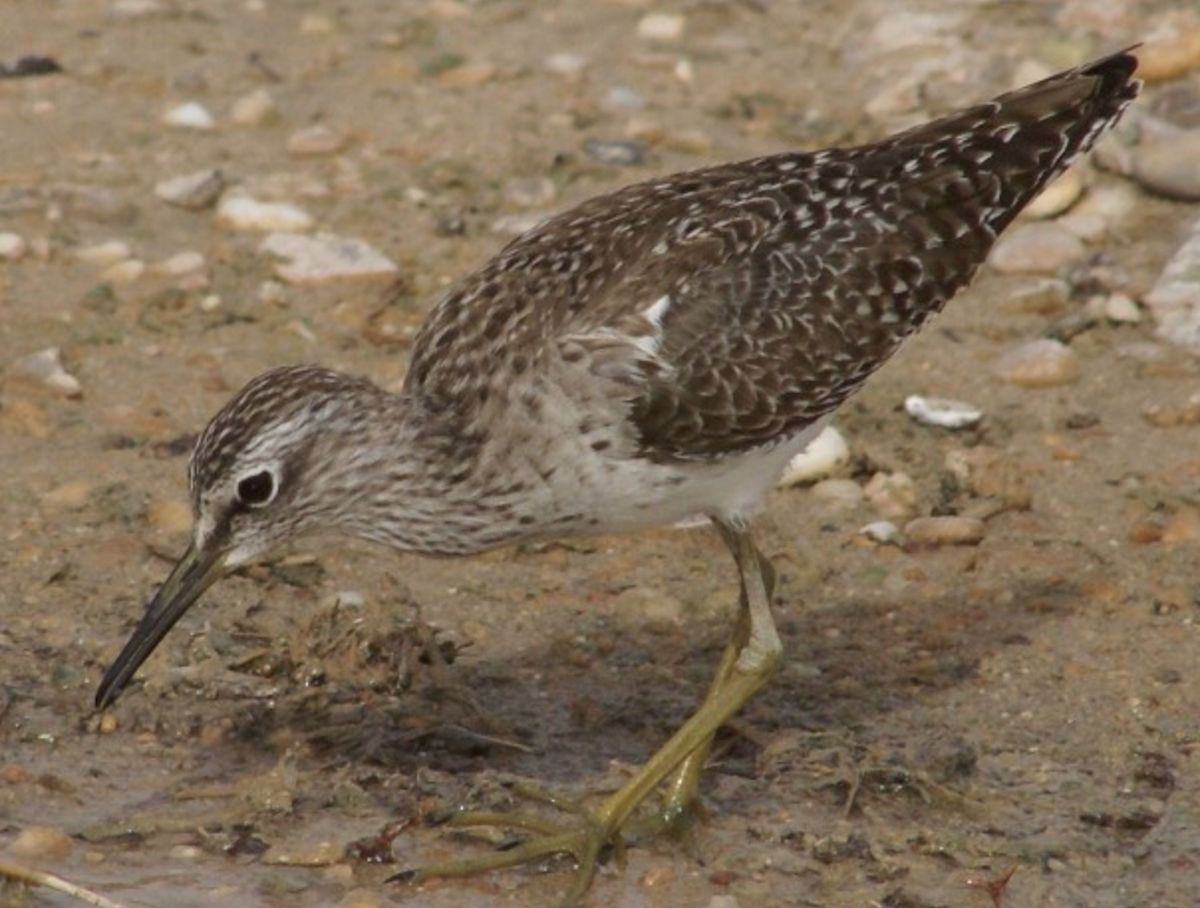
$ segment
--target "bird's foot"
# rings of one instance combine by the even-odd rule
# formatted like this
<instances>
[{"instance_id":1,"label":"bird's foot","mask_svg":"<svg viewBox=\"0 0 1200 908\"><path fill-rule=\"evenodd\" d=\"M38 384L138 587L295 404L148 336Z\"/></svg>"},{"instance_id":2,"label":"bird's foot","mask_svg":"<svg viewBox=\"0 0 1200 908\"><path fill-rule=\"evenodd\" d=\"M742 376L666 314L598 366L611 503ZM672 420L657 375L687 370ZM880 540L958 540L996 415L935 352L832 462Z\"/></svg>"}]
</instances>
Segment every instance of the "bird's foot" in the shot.
<instances>
[{"instance_id":1,"label":"bird's foot","mask_svg":"<svg viewBox=\"0 0 1200 908\"><path fill-rule=\"evenodd\" d=\"M503 842L495 853L420 867L396 874L389 880L414 884L437 878L464 878L556 857L570 857L575 862L574 880L560 903L560 908L570 908L579 902L592 882L600 865L612 855L623 865L626 845L662 836L679 840L690 855L695 856L694 823L703 817L703 809L691 793L671 792L659 807L621 824L614 819L626 810L613 811L614 805L622 805L621 792L595 809L527 783L518 783L510 789L515 796L557 810L562 817L551 817L541 813L470 810L457 810L443 819L444 825L458 829L489 827L526 832L530 837Z\"/></svg>"},{"instance_id":2,"label":"bird's foot","mask_svg":"<svg viewBox=\"0 0 1200 908\"><path fill-rule=\"evenodd\" d=\"M552 818L540 813L473 810L457 810L443 820L445 825L458 829L492 827L529 833L530 837L502 843L496 852L478 857L433 864L401 872L388 880L413 884L436 878L464 878L560 856L570 856L576 865L573 882L560 903L560 908L570 908L578 903L589 887L601 862L614 852L623 861L624 838L619 829L605 819L604 809L592 810L578 802L556 796L538 787L522 783L514 786L512 791L516 796L551 807L565 815L561 818Z\"/></svg>"}]
</instances>

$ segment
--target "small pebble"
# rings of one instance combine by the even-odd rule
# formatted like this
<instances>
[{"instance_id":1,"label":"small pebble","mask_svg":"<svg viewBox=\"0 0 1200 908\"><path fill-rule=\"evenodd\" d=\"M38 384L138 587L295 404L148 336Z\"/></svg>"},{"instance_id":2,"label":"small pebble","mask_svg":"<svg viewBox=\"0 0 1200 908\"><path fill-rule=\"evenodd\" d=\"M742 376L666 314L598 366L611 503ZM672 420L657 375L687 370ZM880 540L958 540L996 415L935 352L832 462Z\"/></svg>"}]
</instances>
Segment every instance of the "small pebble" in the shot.
<instances>
[{"instance_id":1,"label":"small pebble","mask_svg":"<svg viewBox=\"0 0 1200 908\"><path fill-rule=\"evenodd\" d=\"M643 109L646 103L644 97L635 90L626 86L614 86L607 92L601 104L609 110L620 111L631 111Z\"/></svg>"},{"instance_id":2,"label":"small pebble","mask_svg":"<svg viewBox=\"0 0 1200 908\"><path fill-rule=\"evenodd\" d=\"M497 77L498 71L494 65L483 61L475 61L462 64L446 70L438 74L437 81L440 85L449 88L465 89L474 88L489 83Z\"/></svg>"},{"instance_id":3,"label":"small pebble","mask_svg":"<svg viewBox=\"0 0 1200 908\"><path fill-rule=\"evenodd\" d=\"M1122 293L1114 293L1103 299L1103 314L1111 322L1119 324L1138 324L1142 319L1142 313L1140 308L1132 298Z\"/></svg>"},{"instance_id":4,"label":"small pebble","mask_svg":"<svg viewBox=\"0 0 1200 908\"><path fill-rule=\"evenodd\" d=\"M505 184L504 191L505 198L510 202L525 208L543 208L550 205L557 199L558 193L557 187L553 180L548 177L514 177Z\"/></svg>"},{"instance_id":5,"label":"small pebble","mask_svg":"<svg viewBox=\"0 0 1200 908\"><path fill-rule=\"evenodd\" d=\"M63 212L74 217L110 224L129 224L136 218L137 209L118 192L108 189L70 184L56 184L49 187L48 194L54 202L62 207Z\"/></svg>"},{"instance_id":6,"label":"small pebble","mask_svg":"<svg viewBox=\"0 0 1200 908\"><path fill-rule=\"evenodd\" d=\"M205 257L201 253L193 251L184 251L171 256L155 266L155 271L173 277L180 277L202 271L206 265Z\"/></svg>"},{"instance_id":7,"label":"small pebble","mask_svg":"<svg viewBox=\"0 0 1200 908\"><path fill-rule=\"evenodd\" d=\"M686 17L680 13L662 13L656 12L646 14L639 20L636 31L638 38L643 40L666 43L677 42L682 38L686 27Z\"/></svg>"},{"instance_id":8,"label":"small pebble","mask_svg":"<svg viewBox=\"0 0 1200 908\"><path fill-rule=\"evenodd\" d=\"M311 230L315 223L314 219L306 212L292 204L277 202L263 202L248 196L227 194L221 198L217 208L217 219L234 230L290 233Z\"/></svg>"},{"instance_id":9,"label":"small pebble","mask_svg":"<svg viewBox=\"0 0 1200 908\"><path fill-rule=\"evenodd\" d=\"M1161 542L1170 544L1187 543L1194 543L1200 540L1200 512L1191 508L1185 508L1175 512L1167 521L1162 531Z\"/></svg>"},{"instance_id":10,"label":"small pebble","mask_svg":"<svg viewBox=\"0 0 1200 908\"><path fill-rule=\"evenodd\" d=\"M982 411L968 403L945 398L910 395L904 400L905 412L920 424L949 429L961 429L976 425L983 417Z\"/></svg>"},{"instance_id":11,"label":"small pebble","mask_svg":"<svg viewBox=\"0 0 1200 908\"><path fill-rule=\"evenodd\" d=\"M230 110L230 118L237 126L258 126L277 115L277 108L270 92L263 88L259 88L235 101Z\"/></svg>"},{"instance_id":12,"label":"small pebble","mask_svg":"<svg viewBox=\"0 0 1200 908\"><path fill-rule=\"evenodd\" d=\"M1038 220L1056 217L1064 213L1079 201L1084 191L1082 168L1074 167L1067 170L1040 193L1023 211L1024 216L1034 220Z\"/></svg>"},{"instance_id":13,"label":"small pebble","mask_svg":"<svg viewBox=\"0 0 1200 908\"><path fill-rule=\"evenodd\" d=\"M1046 338L1041 338L1014 348L1003 354L996 362L993 368L994 374L1003 381L1026 388L1039 388L1063 385L1077 380L1080 374L1079 356L1068 346L1057 340Z\"/></svg>"},{"instance_id":14,"label":"small pebble","mask_svg":"<svg viewBox=\"0 0 1200 908\"><path fill-rule=\"evenodd\" d=\"M300 34L308 36L318 36L334 34L338 31L338 24L335 18L323 13L307 13L301 18L298 29Z\"/></svg>"},{"instance_id":15,"label":"small pebble","mask_svg":"<svg viewBox=\"0 0 1200 908\"><path fill-rule=\"evenodd\" d=\"M778 484L787 486L818 480L829 476L847 463L850 457L849 446L839 431L831 426L825 426L806 448L792 458Z\"/></svg>"},{"instance_id":16,"label":"small pebble","mask_svg":"<svg viewBox=\"0 0 1200 908\"><path fill-rule=\"evenodd\" d=\"M635 613L643 620L660 625L677 625L683 622L686 610L682 601L672 595L656 590L643 587L631 587L618 594L613 601L614 608Z\"/></svg>"},{"instance_id":17,"label":"small pebble","mask_svg":"<svg viewBox=\"0 0 1200 908\"><path fill-rule=\"evenodd\" d=\"M884 520L870 523L860 528L858 534L880 544L891 544L897 542L900 532L898 528L893 522Z\"/></svg>"},{"instance_id":18,"label":"small pebble","mask_svg":"<svg viewBox=\"0 0 1200 908\"><path fill-rule=\"evenodd\" d=\"M1130 528L1128 535L1129 542L1139 545L1148 545L1157 543L1162 540L1163 528L1158 524L1150 520L1143 519L1135 522Z\"/></svg>"},{"instance_id":19,"label":"small pebble","mask_svg":"<svg viewBox=\"0 0 1200 908\"><path fill-rule=\"evenodd\" d=\"M167 854L170 861L195 862L204 856L204 850L198 846L185 844L178 844L169 848Z\"/></svg>"},{"instance_id":20,"label":"small pebble","mask_svg":"<svg viewBox=\"0 0 1200 908\"><path fill-rule=\"evenodd\" d=\"M78 379L65 370L62 364L60 348L50 347L36 353L25 356L12 363L11 372L36 380L47 387L69 398L77 397L82 394L82 387Z\"/></svg>"},{"instance_id":21,"label":"small pebble","mask_svg":"<svg viewBox=\"0 0 1200 908\"><path fill-rule=\"evenodd\" d=\"M77 249L74 254L77 259L86 263L100 267L107 267L130 258L132 254L129 244L118 240L113 240Z\"/></svg>"},{"instance_id":22,"label":"small pebble","mask_svg":"<svg viewBox=\"0 0 1200 908\"><path fill-rule=\"evenodd\" d=\"M1007 233L998 241L988 259L989 264L998 272L1009 274L1023 273L1052 274L1067 266L1077 263L1085 257L1086 249L1079 238L1056 224L1047 222L1026 223Z\"/></svg>"},{"instance_id":23,"label":"small pebble","mask_svg":"<svg viewBox=\"0 0 1200 908\"><path fill-rule=\"evenodd\" d=\"M1194 352L1200 352L1200 219L1191 226L1187 239L1171 257L1151 290L1142 298L1157 323L1156 334L1171 343Z\"/></svg>"},{"instance_id":24,"label":"small pebble","mask_svg":"<svg viewBox=\"0 0 1200 908\"><path fill-rule=\"evenodd\" d=\"M460 21L470 18L472 14L472 8L459 0L431 0L426 9L427 13L436 18L448 21Z\"/></svg>"},{"instance_id":25,"label":"small pebble","mask_svg":"<svg viewBox=\"0 0 1200 908\"><path fill-rule=\"evenodd\" d=\"M86 479L75 479L62 484L46 492L41 499L43 503L57 509L80 510L89 504L96 485L93 481Z\"/></svg>"},{"instance_id":26,"label":"small pebble","mask_svg":"<svg viewBox=\"0 0 1200 908\"><path fill-rule=\"evenodd\" d=\"M1200 18L1194 8L1181 8L1167 11L1140 24L1145 44L1138 50L1138 76L1149 83L1172 81L1200 68Z\"/></svg>"},{"instance_id":27,"label":"small pebble","mask_svg":"<svg viewBox=\"0 0 1200 908\"><path fill-rule=\"evenodd\" d=\"M319 156L337 153L345 147L346 135L324 124L319 124L299 130L290 136L285 146L288 153L298 156Z\"/></svg>"},{"instance_id":28,"label":"small pebble","mask_svg":"<svg viewBox=\"0 0 1200 908\"><path fill-rule=\"evenodd\" d=\"M115 18L122 19L133 19L150 17L163 11L163 5L157 0L116 0L109 8L109 14Z\"/></svg>"},{"instance_id":29,"label":"small pebble","mask_svg":"<svg viewBox=\"0 0 1200 908\"><path fill-rule=\"evenodd\" d=\"M589 64L589 60L586 56L575 53L564 52L551 55L545 62L546 70L569 79L575 79L581 76Z\"/></svg>"},{"instance_id":30,"label":"small pebble","mask_svg":"<svg viewBox=\"0 0 1200 908\"><path fill-rule=\"evenodd\" d=\"M920 517L909 522L905 527L906 547L934 547L960 545L978 545L984 537L984 522L976 518L960 516L941 516L939 517Z\"/></svg>"},{"instance_id":31,"label":"small pebble","mask_svg":"<svg viewBox=\"0 0 1200 908\"><path fill-rule=\"evenodd\" d=\"M590 139L584 143L584 151L591 158L602 163L618 166L636 166L642 164L645 159L645 150L640 144L622 141Z\"/></svg>"},{"instance_id":32,"label":"small pebble","mask_svg":"<svg viewBox=\"0 0 1200 908\"><path fill-rule=\"evenodd\" d=\"M391 277L398 271L397 266L383 255L361 240L324 233L312 237L283 232L270 234L260 246L260 252L276 256L283 260L275 266L276 275L288 283L312 283L335 279Z\"/></svg>"},{"instance_id":33,"label":"small pebble","mask_svg":"<svg viewBox=\"0 0 1200 908\"><path fill-rule=\"evenodd\" d=\"M128 259L109 266L101 272L100 279L114 285L126 285L134 283L144 275L146 270L145 263L137 259Z\"/></svg>"},{"instance_id":34,"label":"small pebble","mask_svg":"<svg viewBox=\"0 0 1200 908\"><path fill-rule=\"evenodd\" d=\"M260 283L256 296L260 303L279 305L285 304L288 300L288 292L285 284L275 280L267 280Z\"/></svg>"},{"instance_id":35,"label":"small pebble","mask_svg":"<svg viewBox=\"0 0 1200 908\"><path fill-rule=\"evenodd\" d=\"M155 185L155 195L166 203L190 210L200 210L211 207L224 189L225 183L221 171L214 169L207 169L193 173L163 180Z\"/></svg>"},{"instance_id":36,"label":"small pebble","mask_svg":"<svg viewBox=\"0 0 1200 908\"><path fill-rule=\"evenodd\" d=\"M1094 187L1075 207L1056 222L1059 226L1085 241L1099 240L1115 225L1128 222L1142 203L1140 193L1132 184L1124 183Z\"/></svg>"},{"instance_id":37,"label":"small pebble","mask_svg":"<svg viewBox=\"0 0 1200 908\"><path fill-rule=\"evenodd\" d=\"M1069 309L1071 288L1067 282L1056 278L1036 278L1025 282L1007 298L1004 309L1015 313L1045 316L1058 316Z\"/></svg>"},{"instance_id":38,"label":"small pebble","mask_svg":"<svg viewBox=\"0 0 1200 908\"><path fill-rule=\"evenodd\" d=\"M1174 131L1168 134L1146 135L1133 153L1131 165L1131 176L1142 186L1165 197L1182 201L1200 201L1200 129Z\"/></svg>"},{"instance_id":39,"label":"small pebble","mask_svg":"<svg viewBox=\"0 0 1200 908\"><path fill-rule=\"evenodd\" d=\"M647 890L660 889L673 883L677 875L674 868L668 864L662 863L645 870L638 881L640 887Z\"/></svg>"},{"instance_id":40,"label":"small pebble","mask_svg":"<svg viewBox=\"0 0 1200 908\"><path fill-rule=\"evenodd\" d=\"M863 488L854 480L842 478L831 478L818 481L809 491L812 496L831 503L851 507L860 504L864 498Z\"/></svg>"},{"instance_id":41,"label":"small pebble","mask_svg":"<svg viewBox=\"0 0 1200 908\"><path fill-rule=\"evenodd\" d=\"M307 867L321 867L333 865L342 859L343 847L327 840L313 843L299 843L291 845L272 845L260 859L262 864Z\"/></svg>"},{"instance_id":42,"label":"small pebble","mask_svg":"<svg viewBox=\"0 0 1200 908\"><path fill-rule=\"evenodd\" d=\"M706 908L740 908L740 904L738 900L735 896L728 894L719 894L711 897L709 902Z\"/></svg>"},{"instance_id":43,"label":"small pebble","mask_svg":"<svg viewBox=\"0 0 1200 908\"><path fill-rule=\"evenodd\" d=\"M9 847L12 853L20 857L44 861L60 861L68 855L72 847L72 839L60 828L34 826L23 829Z\"/></svg>"},{"instance_id":44,"label":"small pebble","mask_svg":"<svg viewBox=\"0 0 1200 908\"><path fill-rule=\"evenodd\" d=\"M490 232L501 235L510 236L519 236L545 223L553 215L543 211L507 215L499 217L489 225Z\"/></svg>"},{"instance_id":45,"label":"small pebble","mask_svg":"<svg viewBox=\"0 0 1200 908\"><path fill-rule=\"evenodd\" d=\"M916 507L916 488L912 478L903 472L887 473L879 472L872 476L863 489L864 495L867 500L878 513L887 518L899 518L908 516Z\"/></svg>"},{"instance_id":46,"label":"small pebble","mask_svg":"<svg viewBox=\"0 0 1200 908\"><path fill-rule=\"evenodd\" d=\"M10 785L23 785L33 781L34 777L30 772L20 765L14 764L9 764L0 768L0 782Z\"/></svg>"},{"instance_id":47,"label":"small pebble","mask_svg":"<svg viewBox=\"0 0 1200 908\"><path fill-rule=\"evenodd\" d=\"M17 261L24 257L29 251L29 244L23 237L15 233L3 232L0 236L0 259L8 261Z\"/></svg>"},{"instance_id":48,"label":"small pebble","mask_svg":"<svg viewBox=\"0 0 1200 908\"><path fill-rule=\"evenodd\" d=\"M163 116L163 122L170 126L178 128L204 131L214 129L216 124L214 119L205 107L197 102L188 102L168 110Z\"/></svg>"},{"instance_id":49,"label":"small pebble","mask_svg":"<svg viewBox=\"0 0 1200 908\"><path fill-rule=\"evenodd\" d=\"M109 711L105 711L101 716L97 728L99 733L105 735L109 735L114 733L118 730L119 724L115 715Z\"/></svg>"}]
</instances>

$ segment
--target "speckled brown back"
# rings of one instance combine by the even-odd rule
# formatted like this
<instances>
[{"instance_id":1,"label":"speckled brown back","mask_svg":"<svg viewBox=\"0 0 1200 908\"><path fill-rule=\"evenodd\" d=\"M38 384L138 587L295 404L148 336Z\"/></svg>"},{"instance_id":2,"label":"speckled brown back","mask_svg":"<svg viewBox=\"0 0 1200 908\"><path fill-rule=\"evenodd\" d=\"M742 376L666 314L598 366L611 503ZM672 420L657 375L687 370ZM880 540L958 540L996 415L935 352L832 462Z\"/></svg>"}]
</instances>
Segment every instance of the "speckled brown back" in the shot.
<instances>
[{"instance_id":1,"label":"speckled brown back","mask_svg":"<svg viewBox=\"0 0 1200 908\"><path fill-rule=\"evenodd\" d=\"M759 447L796 434L835 408L971 279L999 233L1033 197L1118 118L1138 91L1135 57L1122 52L871 145L815 153L790 153L651 180L584 203L520 238L440 301L417 339L406 389L448 411L467 412L505 395L511 383L546 368L546 358L562 355L562 345L612 344L614 338L628 340L628 400L641 453L655 460L710 459ZM657 321L645 315L660 300Z\"/></svg>"}]
</instances>

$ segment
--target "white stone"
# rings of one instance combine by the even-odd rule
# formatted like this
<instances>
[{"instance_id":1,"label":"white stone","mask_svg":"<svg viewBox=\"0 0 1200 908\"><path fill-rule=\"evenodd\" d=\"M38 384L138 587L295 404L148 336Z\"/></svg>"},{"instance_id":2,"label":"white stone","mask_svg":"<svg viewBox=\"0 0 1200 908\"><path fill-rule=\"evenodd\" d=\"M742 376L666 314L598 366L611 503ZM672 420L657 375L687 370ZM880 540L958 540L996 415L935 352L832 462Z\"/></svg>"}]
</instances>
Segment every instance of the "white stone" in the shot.
<instances>
[{"instance_id":1,"label":"white stone","mask_svg":"<svg viewBox=\"0 0 1200 908\"><path fill-rule=\"evenodd\" d=\"M188 102L170 109L163 116L163 121L168 125L178 128L198 130L212 130L216 124L214 119L207 109L201 104L197 102Z\"/></svg>"},{"instance_id":2,"label":"white stone","mask_svg":"<svg viewBox=\"0 0 1200 908\"><path fill-rule=\"evenodd\" d=\"M1122 293L1115 293L1108 296L1104 301L1103 311L1105 316L1109 321L1120 324L1136 324L1141 322L1142 318L1141 310L1135 301L1127 295Z\"/></svg>"},{"instance_id":3,"label":"white stone","mask_svg":"<svg viewBox=\"0 0 1200 908\"><path fill-rule=\"evenodd\" d=\"M666 43L678 41L682 37L686 27L686 19L684 15L679 13L666 13L657 12L645 14L637 24L637 35L640 39Z\"/></svg>"},{"instance_id":4,"label":"white stone","mask_svg":"<svg viewBox=\"0 0 1200 908\"><path fill-rule=\"evenodd\" d=\"M1083 194L1084 186L1081 166L1071 168L1057 178L1026 206L1023 212L1024 216L1036 220L1056 217L1064 213L1077 203Z\"/></svg>"},{"instance_id":5,"label":"white stone","mask_svg":"<svg viewBox=\"0 0 1200 908\"><path fill-rule=\"evenodd\" d=\"M141 260L130 258L111 265L102 271L100 276L102 280L112 284L123 285L134 283L145 274L146 266Z\"/></svg>"},{"instance_id":6,"label":"white stone","mask_svg":"<svg viewBox=\"0 0 1200 908\"><path fill-rule=\"evenodd\" d=\"M230 118L237 126L258 126L277 113L275 102L270 92L263 88L259 88L233 102L230 112Z\"/></svg>"},{"instance_id":7,"label":"white stone","mask_svg":"<svg viewBox=\"0 0 1200 908\"><path fill-rule=\"evenodd\" d=\"M48 387L68 397L76 397L82 393L82 387L79 381L64 368L61 361L61 350L57 347L50 347L18 359L11 367L14 372L39 381Z\"/></svg>"},{"instance_id":8,"label":"white stone","mask_svg":"<svg viewBox=\"0 0 1200 908\"><path fill-rule=\"evenodd\" d=\"M491 223L489 228L492 233L510 236L516 236L521 235L539 226L548 220L552 215L545 212L529 212L502 216Z\"/></svg>"},{"instance_id":9,"label":"white stone","mask_svg":"<svg viewBox=\"0 0 1200 908\"><path fill-rule=\"evenodd\" d=\"M589 62L586 56L576 53L563 52L551 55L544 63L548 71L571 79L578 78L586 68Z\"/></svg>"},{"instance_id":10,"label":"white stone","mask_svg":"<svg viewBox=\"0 0 1200 908\"><path fill-rule=\"evenodd\" d=\"M884 517L893 518L905 517L915 511L917 494L915 483L909 475L902 472L888 473L878 472L872 476L863 489L866 500Z\"/></svg>"},{"instance_id":11,"label":"white stone","mask_svg":"<svg viewBox=\"0 0 1200 908\"><path fill-rule=\"evenodd\" d=\"M1131 184L1123 182L1109 185L1094 186L1074 208L1055 222L1084 241L1098 240L1110 231L1113 225L1125 223L1142 203L1141 193Z\"/></svg>"},{"instance_id":12,"label":"white stone","mask_svg":"<svg viewBox=\"0 0 1200 908\"><path fill-rule=\"evenodd\" d=\"M1192 225L1189 235L1179 249L1173 254L1153 287L1142 299L1157 323L1156 335L1176 345L1200 354L1200 219Z\"/></svg>"},{"instance_id":13,"label":"white stone","mask_svg":"<svg viewBox=\"0 0 1200 908\"><path fill-rule=\"evenodd\" d=\"M207 169L201 171L162 180L155 185L155 195L164 202L190 210L199 210L212 206L224 188L224 181L221 171L214 169Z\"/></svg>"},{"instance_id":14,"label":"white stone","mask_svg":"<svg viewBox=\"0 0 1200 908\"><path fill-rule=\"evenodd\" d=\"M860 485L852 479L842 478L828 478L819 481L813 485L809 491L810 495L823 501L848 507L858 505L864 499L864 493Z\"/></svg>"},{"instance_id":15,"label":"white stone","mask_svg":"<svg viewBox=\"0 0 1200 908\"><path fill-rule=\"evenodd\" d=\"M263 202L249 196L226 193L217 205L217 219L234 230L291 233L308 231L314 227L315 222L311 215L294 205L280 202Z\"/></svg>"},{"instance_id":16,"label":"white stone","mask_svg":"<svg viewBox=\"0 0 1200 908\"><path fill-rule=\"evenodd\" d=\"M910 395L905 399L904 406L909 416L919 423L930 426L949 429L961 429L975 425L983 418L983 412L971 404L952 399L936 397L927 397L920 395Z\"/></svg>"},{"instance_id":17,"label":"white stone","mask_svg":"<svg viewBox=\"0 0 1200 908\"><path fill-rule=\"evenodd\" d=\"M309 36L328 35L336 33L339 27L337 21L332 17L323 13L307 13L300 19L299 30L300 34Z\"/></svg>"},{"instance_id":18,"label":"white stone","mask_svg":"<svg viewBox=\"0 0 1200 908\"><path fill-rule=\"evenodd\" d=\"M115 0L109 10L110 14L115 18L127 19L146 18L157 14L163 11L163 5L157 0Z\"/></svg>"},{"instance_id":19,"label":"white stone","mask_svg":"<svg viewBox=\"0 0 1200 908\"><path fill-rule=\"evenodd\" d=\"M275 280L268 280L262 282L259 286L257 293L258 302L277 305L281 305L287 303L288 295L286 285L279 281Z\"/></svg>"},{"instance_id":20,"label":"white stone","mask_svg":"<svg viewBox=\"0 0 1200 908\"><path fill-rule=\"evenodd\" d=\"M1084 259L1086 251L1081 239L1051 222L1036 222L1019 226L1002 236L993 249L987 261L995 270L1004 273L1033 273L1050 274Z\"/></svg>"},{"instance_id":21,"label":"white stone","mask_svg":"<svg viewBox=\"0 0 1200 908\"><path fill-rule=\"evenodd\" d=\"M75 253L76 258L88 264L100 267L107 267L127 259L131 257L132 253L128 244L118 240L112 240L78 249Z\"/></svg>"},{"instance_id":22,"label":"white stone","mask_svg":"<svg viewBox=\"0 0 1200 908\"><path fill-rule=\"evenodd\" d=\"M290 283L311 283L338 279L384 277L393 276L398 269L396 265L363 241L323 233L312 237L286 233L271 233L260 246L260 252L276 256L284 260L276 264L275 271L280 278Z\"/></svg>"},{"instance_id":23,"label":"white stone","mask_svg":"<svg viewBox=\"0 0 1200 908\"><path fill-rule=\"evenodd\" d=\"M821 432L806 448L791 459L780 480L780 485L794 485L799 483L813 481L827 477L848 462L850 455L849 447L841 433L831 426L826 426Z\"/></svg>"},{"instance_id":24,"label":"white stone","mask_svg":"<svg viewBox=\"0 0 1200 908\"><path fill-rule=\"evenodd\" d=\"M893 522L885 520L871 522L858 529L858 534L880 544L888 544L898 541L899 529Z\"/></svg>"},{"instance_id":25,"label":"white stone","mask_svg":"<svg viewBox=\"0 0 1200 908\"><path fill-rule=\"evenodd\" d=\"M206 262L203 254L195 251L186 251L175 254L157 265L155 270L169 276L178 277L198 272L204 269Z\"/></svg>"},{"instance_id":26,"label":"white stone","mask_svg":"<svg viewBox=\"0 0 1200 908\"><path fill-rule=\"evenodd\" d=\"M1051 387L1070 383L1078 379L1080 372L1079 356L1068 346L1057 340L1049 338L1040 338L1009 350L996 361L994 371L997 377L1008 383L1029 388Z\"/></svg>"},{"instance_id":27,"label":"white stone","mask_svg":"<svg viewBox=\"0 0 1200 908\"><path fill-rule=\"evenodd\" d=\"M915 518L904 527L907 546L934 547L960 545L977 545L984 539L985 525L981 519L963 516L932 516Z\"/></svg>"},{"instance_id":28,"label":"white stone","mask_svg":"<svg viewBox=\"0 0 1200 908\"><path fill-rule=\"evenodd\" d=\"M16 261L22 258L28 253L29 243L19 234L3 231L0 235L0 258L9 261Z\"/></svg>"},{"instance_id":29,"label":"white stone","mask_svg":"<svg viewBox=\"0 0 1200 908\"><path fill-rule=\"evenodd\" d=\"M1188 201L1200 200L1200 129L1177 130L1169 134L1145 135L1144 140L1132 153L1132 176L1141 185L1155 192L1173 199Z\"/></svg>"},{"instance_id":30,"label":"white stone","mask_svg":"<svg viewBox=\"0 0 1200 908\"><path fill-rule=\"evenodd\" d=\"M316 124L293 133L287 140L286 148L288 153L298 156L319 156L333 154L341 150L347 141L344 134L324 124Z\"/></svg>"}]
</instances>

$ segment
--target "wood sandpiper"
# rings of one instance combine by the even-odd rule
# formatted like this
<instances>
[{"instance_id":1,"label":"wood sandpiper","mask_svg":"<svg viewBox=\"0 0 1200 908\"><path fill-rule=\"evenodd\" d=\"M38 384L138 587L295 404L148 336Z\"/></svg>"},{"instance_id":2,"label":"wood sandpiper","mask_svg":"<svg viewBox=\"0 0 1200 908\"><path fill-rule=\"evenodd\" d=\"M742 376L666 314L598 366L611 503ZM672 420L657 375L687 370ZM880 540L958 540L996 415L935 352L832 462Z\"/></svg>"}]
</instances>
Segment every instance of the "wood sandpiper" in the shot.
<instances>
[{"instance_id":1,"label":"wood sandpiper","mask_svg":"<svg viewBox=\"0 0 1200 908\"><path fill-rule=\"evenodd\" d=\"M195 522L191 545L149 605L142 621L99 685L95 703L108 707L172 626L215 580L295 537L328 529L414 553L454 557L530 540L638 529L708 515L735 560L741 583L736 627L701 706L618 792L552 830L544 818L466 814L460 820L522 828L531 836L513 850L416 870L408 879L467 875L558 854L571 854L579 867L563 904L581 899L607 846L619 847L633 812L660 788L659 826L675 826L696 803L700 777L714 734L777 671L782 649L771 615L774 572L751 538L749 521L792 456L804 449L839 405L972 278L999 234L1038 192L1113 125L1138 92L1135 56L1123 51L872 144L813 153L792 152L650 180L585 202L518 238L439 300L416 340L403 389L392 395L365 380L310 366L279 368L252 381L219 412L197 440L188 471Z\"/></svg>"}]
</instances>

